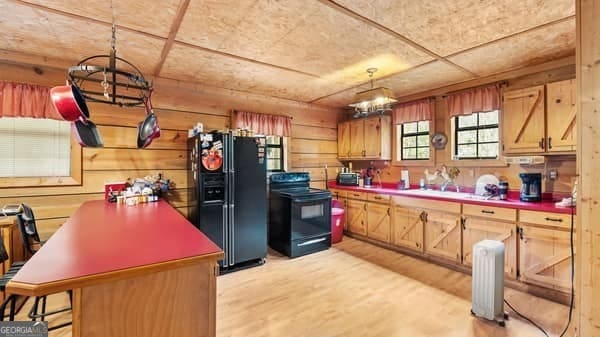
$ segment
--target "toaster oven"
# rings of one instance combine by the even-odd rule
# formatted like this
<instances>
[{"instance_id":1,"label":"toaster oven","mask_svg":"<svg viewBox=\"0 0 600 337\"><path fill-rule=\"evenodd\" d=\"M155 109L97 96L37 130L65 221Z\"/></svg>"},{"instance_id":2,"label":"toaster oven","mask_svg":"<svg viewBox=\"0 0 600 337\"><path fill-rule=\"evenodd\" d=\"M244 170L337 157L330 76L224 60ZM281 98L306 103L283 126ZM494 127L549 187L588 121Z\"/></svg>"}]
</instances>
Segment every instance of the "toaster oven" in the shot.
<instances>
[{"instance_id":1,"label":"toaster oven","mask_svg":"<svg viewBox=\"0 0 600 337\"><path fill-rule=\"evenodd\" d=\"M357 173L338 173L337 178L336 180L338 185L353 186L358 186L359 184L359 174Z\"/></svg>"}]
</instances>

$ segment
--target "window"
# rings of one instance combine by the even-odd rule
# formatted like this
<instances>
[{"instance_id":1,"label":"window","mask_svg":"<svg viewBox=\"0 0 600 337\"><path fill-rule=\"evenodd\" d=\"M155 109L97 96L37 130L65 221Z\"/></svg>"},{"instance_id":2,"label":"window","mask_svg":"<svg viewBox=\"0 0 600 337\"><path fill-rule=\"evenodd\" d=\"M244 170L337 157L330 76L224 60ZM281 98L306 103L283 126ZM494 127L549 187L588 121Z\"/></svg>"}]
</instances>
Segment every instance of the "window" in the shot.
<instances>
[{"instance_id":1,"label":"window","mask_svg":"<svg viewBox=\"0 0 600 337\"><path fill-rule=\"evenodd\" d=\"M420 121L416 122L404 123L396 127L399 135L400 146L398 146L399 152L398 157L402 160L428 160L430 157L430 144L429 137L430 121Z\"/></svg>"},{"instance_id":2,"label":"window","mask_svg":"<svg viewBox=\"0 0 600 337\"><path fill-rule=\"evenodd\" d=\"M71 185L80 184L81 178L81 151L71 151L72 147L76 146L71 135L70 122L49 119L17 118L2 117L0 121L0 157L2 161L0 168L0 184L5 187L63 185Z\"/></svg>"},{"instance_id":3,"label":"window","mask_svg":"<svg viewBox=\"0 0 600 337\"><path fill-rule=\"evenodd\" d=\"M267 152L267 170L271 172L279 172L284 171L284 144L283 137L275 136L266 136Z\"/></svg>"},{"instance_id":4,"label":"window","mask_svg":"<svg viewBox=\"0 0 600 337\"><path fill-rule=\"evenodd\" d=\"M469 115L454 117L455 143L454 155L455 159L497 159L499 152L499 110L474 113Z\"/></svg>"}]
</instances>

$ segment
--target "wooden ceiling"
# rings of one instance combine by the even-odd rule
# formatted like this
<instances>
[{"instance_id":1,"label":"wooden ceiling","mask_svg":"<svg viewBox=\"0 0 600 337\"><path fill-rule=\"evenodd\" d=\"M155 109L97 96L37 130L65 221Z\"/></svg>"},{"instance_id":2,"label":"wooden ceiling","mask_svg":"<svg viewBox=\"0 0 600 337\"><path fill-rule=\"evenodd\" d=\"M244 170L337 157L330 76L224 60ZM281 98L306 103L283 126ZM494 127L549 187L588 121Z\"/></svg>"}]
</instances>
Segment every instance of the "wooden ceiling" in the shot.
<instances>
[{"instance_id":1,"label":"wooden ceiling","mask_svg":"<svg viewBox=\"0 0 600 337\"><path fill-rule=\"evenodd\" d=\"M202 83L207 85L299 101L339 107L349 104L355 92L369 88L366 67L377 67L375 86L388 86L399 97L574 55L575 51L575 0L439 0L435 1L385 0L166 0L157 1L137 0L113 1L117 32L117 52L148 75ZM74 62L88 56L108 53L110 46L111 0L1 0L0 5L0 52L44 57Z\"/></svg>"}]
</instances>

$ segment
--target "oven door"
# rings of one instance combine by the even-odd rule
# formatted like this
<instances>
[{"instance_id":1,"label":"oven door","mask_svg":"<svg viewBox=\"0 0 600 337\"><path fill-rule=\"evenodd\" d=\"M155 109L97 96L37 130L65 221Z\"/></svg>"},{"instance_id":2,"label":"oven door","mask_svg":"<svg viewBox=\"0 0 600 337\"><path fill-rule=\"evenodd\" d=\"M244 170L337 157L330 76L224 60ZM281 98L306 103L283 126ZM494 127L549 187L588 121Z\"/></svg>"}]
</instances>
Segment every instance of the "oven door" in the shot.
<instances>
[{"instance_id":1,"label":"oven door","mask_svg":"<svg viewBox=\"0 0 600 337\"><path fill-rule=\"evenodd\" d=\"M331 197L320 195L309 195L305 196L292 197L291 228L291 241L323 235L331 232Z\"/></svg>"}]
</instances>

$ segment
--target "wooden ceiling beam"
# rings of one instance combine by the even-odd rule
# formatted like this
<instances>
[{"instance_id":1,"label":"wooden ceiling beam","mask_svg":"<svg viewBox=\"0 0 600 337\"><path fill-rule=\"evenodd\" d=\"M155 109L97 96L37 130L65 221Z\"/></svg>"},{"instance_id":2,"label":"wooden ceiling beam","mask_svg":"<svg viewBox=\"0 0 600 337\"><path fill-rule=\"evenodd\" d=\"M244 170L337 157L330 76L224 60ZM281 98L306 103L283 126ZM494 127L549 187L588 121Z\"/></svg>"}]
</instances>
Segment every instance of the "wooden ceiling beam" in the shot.
<instances>
[{"instance_id":1,"label":"wooden ceiling beam","mask_svg":"<svg viewBox=\"0 0 600 337\"><path fill-rule=\"evenodd\" d=\"M172 24L166 41L164 45L158 62L154 70L154 76L159 76L165 61L172 47L182 22L185 14L189 6L190 0L181 0L177 10L177 12Z\"/></svg>"}]
</instances>

